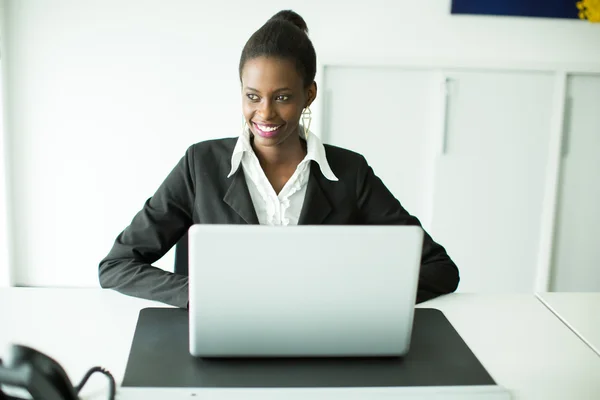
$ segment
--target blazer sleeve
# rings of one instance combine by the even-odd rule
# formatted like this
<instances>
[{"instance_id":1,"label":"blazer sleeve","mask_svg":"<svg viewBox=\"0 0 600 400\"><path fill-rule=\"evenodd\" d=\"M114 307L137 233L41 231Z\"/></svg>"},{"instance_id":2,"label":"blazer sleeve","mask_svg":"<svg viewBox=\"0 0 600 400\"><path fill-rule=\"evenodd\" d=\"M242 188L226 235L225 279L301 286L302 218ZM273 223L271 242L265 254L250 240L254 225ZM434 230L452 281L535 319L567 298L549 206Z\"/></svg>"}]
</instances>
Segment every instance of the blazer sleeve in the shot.
<instances>
[{"instance_id":1,"label":"blazer sleeve","mask_svg":"<svg viewBox=\"0 0 600 400\"><path fill-rule=\"evenodd\" d=\"M410 215L376 175L362 156L358 169L357 196L360 213L364 224L385 225L393 224L402 225L422 225L415 216ZM459 275L458 268L448 255L443 247L434 241L428 233L424 231L424 237L417 295L417 303L445 294L453 292L457 288L459 281Z\"/></svg>"},{"instance_id":2,"label":"blazer sleeve","mask_svg":"<svg viewBox=\"0 0 600 400\"><path fill-rule=\"evenodd\" d=\"M99 280L101 287L114 289L127 295L158 301L184 309L188 303L188 277L171 273L151 265L163 256L187 232L193 221L193 210L195 191L193 174L194 166L192 146L183 157L170 173L152 197L148 199L141 210L136 214L131 223L118 235L110 252L99 264Z\"/></svg>"}]
</instances>

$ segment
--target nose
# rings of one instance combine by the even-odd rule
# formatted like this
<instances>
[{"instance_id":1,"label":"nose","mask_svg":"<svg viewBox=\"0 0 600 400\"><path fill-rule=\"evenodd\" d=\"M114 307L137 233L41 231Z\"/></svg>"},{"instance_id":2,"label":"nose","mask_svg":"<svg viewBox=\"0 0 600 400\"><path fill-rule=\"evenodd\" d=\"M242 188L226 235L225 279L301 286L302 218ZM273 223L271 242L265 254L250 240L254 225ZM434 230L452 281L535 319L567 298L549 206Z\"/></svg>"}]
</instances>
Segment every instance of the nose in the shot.
<instances>
[{"instance_id":1,"label":"nose","mask_svg":"<svg viewBox=\"0 0 600 400\"><path fill-rule=\"evenodd\" d=\"M264 121L268 121L274 117L275 113L275 111L271 100L269 99L264 99L260 104L257 110L258 113L260 118Z\"/></svg>"}]
</instances>

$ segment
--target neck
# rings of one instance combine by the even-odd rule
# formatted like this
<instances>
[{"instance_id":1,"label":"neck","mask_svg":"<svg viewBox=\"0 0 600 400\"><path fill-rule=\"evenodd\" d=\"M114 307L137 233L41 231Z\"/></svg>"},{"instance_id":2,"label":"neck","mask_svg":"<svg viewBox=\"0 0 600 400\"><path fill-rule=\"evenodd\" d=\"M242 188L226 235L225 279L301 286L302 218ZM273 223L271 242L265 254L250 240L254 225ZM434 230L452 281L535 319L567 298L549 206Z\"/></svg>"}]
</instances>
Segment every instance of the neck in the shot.
<instances>
[{"instance_id":1,"label":"neck","mask_svg":"<svg viewBox=\"0 0 600 400\"><path fill-rule=\"evenodd\" d=\"M296 167L304 158L306 154L306 148L304 143L297 134L296 136L288 138L285 142L277 146L269 147L255 146L253 143L253 148L256 155L259 160L262 167L268 169L288 166L288 167L292 166Z\"/></svg>"}]
</instances>

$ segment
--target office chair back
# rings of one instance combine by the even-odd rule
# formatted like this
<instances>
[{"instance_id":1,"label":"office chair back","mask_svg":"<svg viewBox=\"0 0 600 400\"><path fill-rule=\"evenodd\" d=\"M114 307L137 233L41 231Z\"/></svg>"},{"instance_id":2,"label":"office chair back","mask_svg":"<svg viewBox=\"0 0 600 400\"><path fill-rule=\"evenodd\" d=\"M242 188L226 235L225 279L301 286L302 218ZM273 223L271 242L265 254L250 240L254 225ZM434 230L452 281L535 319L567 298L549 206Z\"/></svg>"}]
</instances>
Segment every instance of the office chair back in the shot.
<instances>
[{"instance_id":1,"label":"office chair back","mask_svg":"<svg viewBox=\"0 0 600 400\"><path fill-rule=\"evenodd\" d=\"M175 250L174 273L182 275L188 276L189 267L188 250L188 236L187 231L182 238L177 242Z\"/></svg>"}]
</instances>

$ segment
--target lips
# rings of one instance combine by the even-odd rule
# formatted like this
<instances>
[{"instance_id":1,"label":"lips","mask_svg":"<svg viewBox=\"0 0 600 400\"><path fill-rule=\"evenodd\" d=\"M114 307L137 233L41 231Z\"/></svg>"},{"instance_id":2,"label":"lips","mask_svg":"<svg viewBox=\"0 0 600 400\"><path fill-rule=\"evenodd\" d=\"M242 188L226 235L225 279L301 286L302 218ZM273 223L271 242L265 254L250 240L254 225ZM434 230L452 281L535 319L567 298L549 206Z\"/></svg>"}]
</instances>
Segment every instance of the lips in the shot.
<instances>
[{"instance_id":1,"label":"lips","mask_svg":"<svg viewBox=\"0 0 600 400\"><path fill-rule=\"evenodd\" d=\"M281 128L285 125L283 124L260 124L253 121L252 122L256 132L262 137L269 138L277 135L281 130Z\"/></svg>"}]
</instances>

